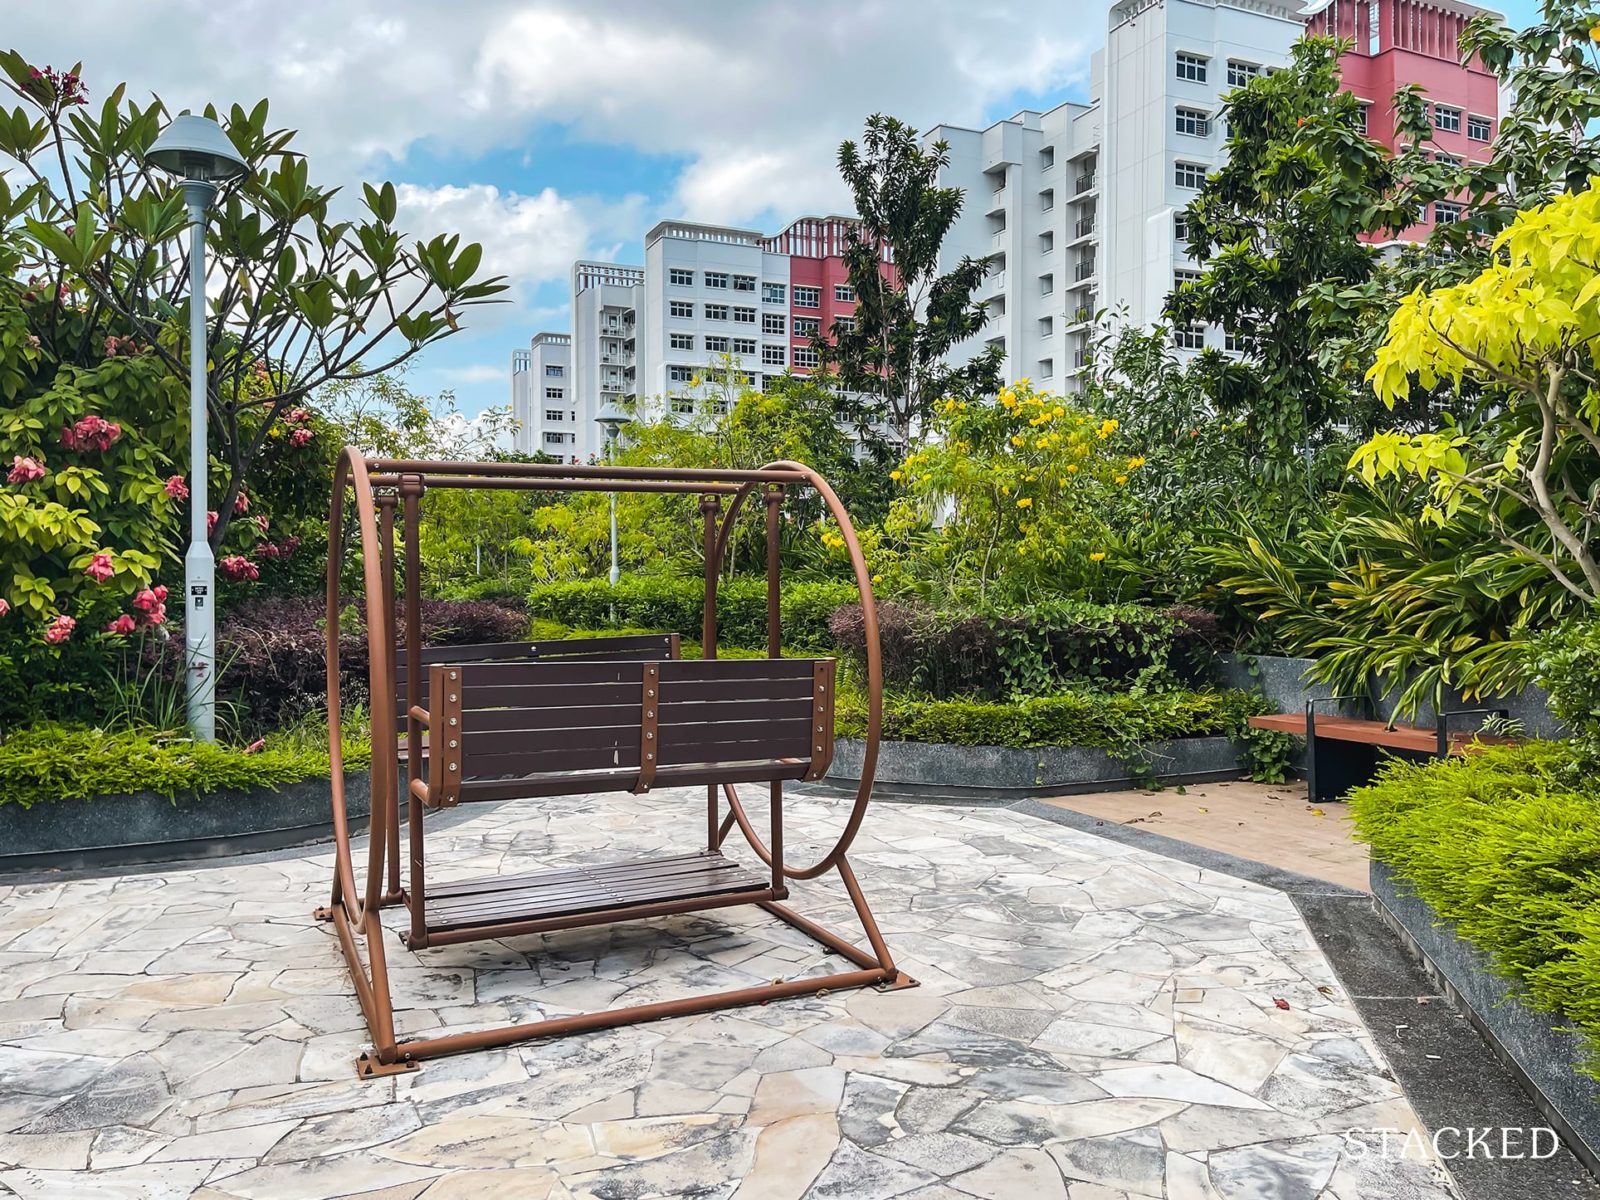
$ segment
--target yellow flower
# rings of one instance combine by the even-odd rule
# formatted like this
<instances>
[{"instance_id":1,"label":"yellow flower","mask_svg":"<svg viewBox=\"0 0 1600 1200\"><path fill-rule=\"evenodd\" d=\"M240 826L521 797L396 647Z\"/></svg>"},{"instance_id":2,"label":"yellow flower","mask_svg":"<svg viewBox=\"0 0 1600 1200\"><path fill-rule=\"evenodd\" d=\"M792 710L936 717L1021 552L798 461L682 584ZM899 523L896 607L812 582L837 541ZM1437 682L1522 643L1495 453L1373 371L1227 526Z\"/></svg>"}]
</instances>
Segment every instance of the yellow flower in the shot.
<instances>
[{"instance_id":1,"label":"yellow flower","mask_svg":"<svg viewBox=\"0 0 1600 1200\"><path fill-rule=\"evenodd\" d=\"M1028 508L1032 506L1032 498L1028 497L1020 497L1016 503L1018 508Z\"/></svg>"},{"instance_id":2,"label":"yellow flower","mask_svg":"<svg viewBox=\"0 0 1600 1200\"><path fill-rule=\"evenodd\" d=\"M1003 494L1009 496L1011 491L1009 485L1002 485L1002 490L1001 488Z\"/></svg>"},{"instance_id":3,"label":"yellow flower","mask_svg":"<svg viewBox=\"0 0 1600 1200\"><path fill-rule=\"evenodd\" d=\"M1142 456L1133 456L1128 459L1127 465L1130 470L1138 469L1144 465L1147 460Z\"/></svg>"},{"instance_id":4,"label":"yellow flower","mask_svg":"<svg viewBox=\"0 0 1600 1200\"><path fill-rule=\"evenodd\" d=\"M871 577L871 582L874 584L878 584L882 582L882 578L881 574L876 574Z\"/></svg>"},{"instance_id":5,"label":"yellow flower","mask_svg":"<svg viewBox=\"0 0 1600 1200\"><path fill-rule=\"evenodd\" d=\"M1600 44L1600 23L1598 23L1592 27L1589 32L1592 40Z\"/></svg>"},{"instance_id":6,"label":"yellow flower","mask_svg":"<svg viewBox=\"0 0 1600 1200\"><path fill-rule=\"evenodd\" d=\"M1001 392L999 399L1002 405L1008 409L1015 407L1016 403L1015 395L1009 390Z\"/></svg>"},{"instance_id":7,"label":"yellow flower","mask_svg":"<svg viewBox=\"0 0 1600 1200\"><path fill-rule=\"evenodd\" d=\"M1108 418L1103 420L1099 428L1099 434L1102 439L1109 437L1111 433L1115 432L1119 426L1118 420Z\"/></svg>"},{"instance_id":8,"label":"yellow flower","mask_svg":"<svg viewBox=\"0 0 1600 1200\"><path fill-rule=\"evenodd\" d=\"M1011 439L1011 445L1017 447L1025 446L1026 439L1020 435L1014 435Z\"/></svg>"},{"instance_id":9,"label":"yellow flower","mask_svg":"<svg viewBox=\"0 0 1600 1200\"><path fill-rule=\"evenodd\" d=\"M1127 481L1127 474L1120 474L1115 477L1115 483L1119 485L1125 484Z\"/></svg>"},{"instance_id":10,"label":"yellow flower","mask_svg":"<svg viewBox=\"0 0 1600 1200\"><path fill-rule=\"evenodd\" d=\"M1106 558L1106 553L1102 551L1097 551L1089 554L1090 561L1099 563Z\"/></svg>"},{"instance_id":11,"label":"yellow flower","mask_svg":"<svg viewBox=\"0 0 1600 1200\"><path fill-rule=\"evenodd\" d=\"M1077 464L1068 464L1066 468L1069 475L1078 473L1079 469Z\"/></svg>"},{"instance_id":12,"label":"yellow flower","mask_svg":"<svg viewBox=\"0 0 1600 1200\"><path fill-rule=\"evenodd\" d=\"M891 480L897 481L901 479L902 475L902 472L898 470L890 471L890 476Z\"/></svg>"},{"instance_id":13,"label":"yellow flower","mask_svg":"<svg viewBox=\"0 0 1600 1200\"><path fill-rule=\"evenodd\" d=\"M1052 411L1052 416L1059 417L1065 415L1065 410L1063 406L1057 405Z\"/></svg>"}]
</instances>

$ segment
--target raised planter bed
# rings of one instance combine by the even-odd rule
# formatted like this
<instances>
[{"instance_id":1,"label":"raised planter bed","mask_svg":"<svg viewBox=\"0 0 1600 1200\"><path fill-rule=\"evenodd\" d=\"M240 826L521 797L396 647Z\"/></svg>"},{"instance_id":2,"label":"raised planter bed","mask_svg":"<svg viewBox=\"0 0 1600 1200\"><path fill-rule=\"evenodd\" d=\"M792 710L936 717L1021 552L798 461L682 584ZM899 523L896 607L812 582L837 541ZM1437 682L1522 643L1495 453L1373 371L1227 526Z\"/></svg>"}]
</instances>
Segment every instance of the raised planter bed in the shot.
<instances>
[{"instance_id":1,"label":"raised planter bed","mask_svg":"<svg viewBox=\"0 0 1600 1200\"><path fill-rule=\"evenodd\" d=\"M1513 1073L1569 1149L1593 1172L1600 1175L1600 1081L1578 1073L1575 1066L1584 1056L1583 1038L1563 1029L1560 1018L1531 1010L1516 997L1512 983L1495 972L1489 956L1456 935L1451 923L1442 919L1383 863L1374 859L1370 869L1370 882L1379 913L1397 932Z\"/></svg>"},{"instance_id":2,"label":"raised planter bed","mask_svg":"<svg viewBox=\"0 0 1600 1200\"><path fill-rule=\"evenodd\" d=\"M1141 787L1154 779L1166 783L1191 783L1243 778L1238 746L1228 737L1216 736L1153 742L1145 750L1151 773L1140 775L1126 762L1102 750L1071 746L1021 749L1001 747L882 741L874 791L876 795L906 799L953 799L968 802L1007 804L1032 796L1048 796ZM826 782L843 789L859 783L864 742L840 737Z\"/></svg>"},{"instance_id":3,"label":"raised planter bed","mask_svg":"<svg viewBox=\"0 0 1600 1200\"><path fill-rule=\"evenodd\" d=\"M185 860L280 848L314 842L331 837L331 801L328 779L308 779L276 790L267 787L178 797L175 801L154 793L112 795L31 806L0 805L0 874L49 869L65 869ZM346 800L353 827L365 828L370 798L370 775L362 772L347 775Z\"/></svg>"}]
</instances>

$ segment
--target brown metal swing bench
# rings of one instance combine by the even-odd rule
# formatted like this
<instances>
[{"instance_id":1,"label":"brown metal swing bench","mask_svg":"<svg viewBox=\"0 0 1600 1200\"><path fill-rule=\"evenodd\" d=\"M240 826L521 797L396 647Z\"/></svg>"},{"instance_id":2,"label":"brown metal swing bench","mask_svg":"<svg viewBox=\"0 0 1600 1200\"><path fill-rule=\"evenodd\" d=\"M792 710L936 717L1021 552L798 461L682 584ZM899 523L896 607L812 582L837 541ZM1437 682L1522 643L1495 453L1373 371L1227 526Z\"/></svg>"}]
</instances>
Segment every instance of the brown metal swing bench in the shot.
<instances>
[{"instance_id":1,"label":"brown metal swing bench","mask_svg":"<svg viewBox=\"0 0 1600 1200\"><path fill-rule=\"evenodd\" d=\"M416 1069L424 1058L867 985L888 989L916 985L897 969L846 857L870 802L881 723L882 677L875 612L867 570L849 516L828 484L807 466L782 460L753 471L370 459L348 447L338 461L331 504L327 596L327 668L335 864L331 904L315 915L334 924L375 1046L356 1061L363 1078ZM677 634L423 647L418 552L420 500L429 488L672 493L698 495L703 526L705 598L701 661L679 659ZM396 1036L380 912L402 906L410 917L401 941L411 950L702 911L754 903L853 964L854 970L502 1027L400 1041ZM834 660L782 658L779 595L779 510L795 487L819 494L845 538L865 615L869 724L859 789L836 845L814 864L797 869L783 858L783 783L824 777L833 753ZM702 784L706 787L706 847L695 853L428 885L424 853L426 812L465 803ZM369 839L364 883L356 880L344 791L338 640L346 492L353 492L367 617L373 754ZM717 583L741 506L758 490L765 509L768 596L767 658L717 659ZM790 880L813 879L837 871L863 927L871 950L863 950L784 905ZM736 784L766 783L770 794L770 834L763 840L744 810ZM736 824L766 870L757 873L723 854L723 842ZM409 873L401 882L401 762L405 767ZM404 547L402 596L396 605L396 517Z\"/></svg>"}]
</instances>

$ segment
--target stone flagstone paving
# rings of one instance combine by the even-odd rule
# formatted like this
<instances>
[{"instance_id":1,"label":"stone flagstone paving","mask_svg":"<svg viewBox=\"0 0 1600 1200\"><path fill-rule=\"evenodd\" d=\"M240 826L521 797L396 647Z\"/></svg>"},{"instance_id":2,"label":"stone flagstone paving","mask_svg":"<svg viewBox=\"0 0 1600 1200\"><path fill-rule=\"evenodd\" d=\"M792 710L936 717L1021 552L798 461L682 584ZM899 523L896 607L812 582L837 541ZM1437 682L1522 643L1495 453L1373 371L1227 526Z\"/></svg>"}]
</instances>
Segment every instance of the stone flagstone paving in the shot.
<instances>
[{"instance_id":1,"label":"stone flagstone paving","mask_svg":"<svg viewBox=\"0 0 1600 1200\"><path fill-rule=\"evenodd\" d=\"M846 992L433 1061L416 1074L359 1082L351 1067L367 1038L332 931L309 916L326 898L331 854L314 850L292 859L0 889L0 1196L281 1200L359 1195L395 1200L688 1196L1078 1200L1421 1200L1453 1194L1434 1162L1388 1161L1347 1149L1346 1130L1413 1129L1415 1118L1289 900L1277 892L1008 811L882 804L873 809L851 856L893 951L923 987L894 993ZM388 942L402 1033L513 1021L839 969L813 942L752 908L413 953ZM439 879L694 849L705 793L667 789L646 798L615 796L507 803L430 837ZM843 889L820 881L795 886L794 906L842 932L855 930ZM842 819L839 801L789 798L789 829L822 835ZM808 848L790 833L794 862Z\"/></svg>"}]
</instances>

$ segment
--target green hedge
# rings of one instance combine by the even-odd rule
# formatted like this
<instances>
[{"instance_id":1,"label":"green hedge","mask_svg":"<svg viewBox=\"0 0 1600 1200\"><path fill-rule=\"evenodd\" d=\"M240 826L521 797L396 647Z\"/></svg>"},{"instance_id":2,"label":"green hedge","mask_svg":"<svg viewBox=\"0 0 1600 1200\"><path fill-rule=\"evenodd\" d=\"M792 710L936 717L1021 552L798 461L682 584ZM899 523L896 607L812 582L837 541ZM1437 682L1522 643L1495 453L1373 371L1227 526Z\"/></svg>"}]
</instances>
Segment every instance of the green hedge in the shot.
<instances>
[{"instance_id":1,"label":"green hedge","mask_svg":"<svg viewBox=\"0 0 1600 1200\"><path fill-rule=\"evenodd\" d=\"M628 576L613 589L606 580L582 580L536 585L528 595L529 615L583 629L635 628L674 632L697 639L702 628L703 584L700 580L666 576ZM852 583L797 581L783 585L781 602L783 644L806 649L830 649L829 618L836 609L858 598ZM766 643L767 592L765 579L742 577L721 581L718 590L718 642L723 646L763 647Z\"/></svg>"},{"instance_id":2,"label":"green hedge","mask_svg":"<svg viewBox=\"0 0 1600 1200\"><path fill-rule=\"evenodd\" d=\"M45 723L17 731L0 744L0 804L14 803L26 808L41 802L90 799L96 796L149 791L173 798L181 794L198 795L224 789L282 786L331 774L326 748L308 748L297 740L267 745L255 753L224 745L195 743L180 735L129 731L108 731ZM345 748L346 768L364 767L370 760L370 741L352 737Z\"/></svg>"},{"instance_id":3,"label":"green hedge","mask_svg":"<svg viewBox=\"0 0 1600 1200\"><path fill-rule=\"evenodd\" d=\"M1126 757L1136 757L1148 741L1215 735L1240 736L1247 716L1263 711L1264 703L1259 694L1234 690L1196 691L1131 692L1118 694L1070 693L1006 703L976 700L930 700L897 695L885 698L883 735L887 740L1026 748L1062 746L1079 746L1102 749ZM866 728L866 704L863 696L841 691L835 725L840 736L862 737Z\"/></svg>"},{"instance_id":4,"label":"green hedge","mask_svg":"<svg viewBox=\"0 0 1600 1200\"><path fill-rule=\"evenodd\" d=\"M1600 808L1591 783L1574 782L1574 749L1565 743L1538 743L1491 749L1464 758L1418 765L1391 761L1375 784L1351 793L1350 804L1357 830L1371 845L1374 857L1384 862L1465 939L1491 955L1500 970L1519 985L1531 1006L1560 1015L1587 1036L1592 1054L1584 1070L1600 1079Z\"/></svg>"}]
</instances>

